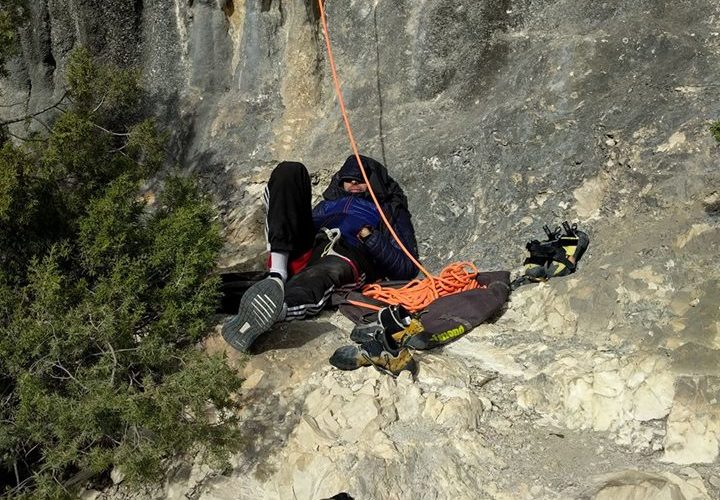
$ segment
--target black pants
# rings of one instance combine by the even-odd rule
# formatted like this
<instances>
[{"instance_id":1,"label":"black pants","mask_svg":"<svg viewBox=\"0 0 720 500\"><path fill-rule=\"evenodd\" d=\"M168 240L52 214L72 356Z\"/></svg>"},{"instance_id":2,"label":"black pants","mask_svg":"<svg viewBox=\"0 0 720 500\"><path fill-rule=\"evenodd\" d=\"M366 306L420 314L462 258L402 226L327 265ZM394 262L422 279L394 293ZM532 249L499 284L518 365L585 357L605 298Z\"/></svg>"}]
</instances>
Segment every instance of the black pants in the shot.
<instances>
[{"instance_id":1,"label":"black pants","mask_svg":"<svg viewBox=\"0 0 720 500\"><path fill-rule=\"evenodd\" d=\"M289 252L291 261L313 248L315 236L315 230L312 217L311 181L306 168L302 163L294 162L282 162L273 170L265 190L264 199L267 211L265 228L269 251L282 252Z\"/></svg>"},{"instance_id":2,"label":"black pants","mask_svg":"<svg viewBox=\"0 0 720 500\"><path fill-rule=\"evenodd\" d=\"M288 252L290 261L312 251L312 255L306 267L296 274L290 277L285 286L286 320L302 319L318 313L324 308L333 292L339 289L352 289L363 285L367 273L372 267L372 260L360 249L349 246L341 239L335 242L330 253L326 252L330 240L323 231L316 233L312 218L310 178L305 165L295 162L281 162L273 171L265 190L265 201L267 209L266 230L269 251ZM239 297L246 287L240 281L242 275L234 273L223 276L223 308L224 312L235 303L239 303Z\"/></svg>"}]
</instances>

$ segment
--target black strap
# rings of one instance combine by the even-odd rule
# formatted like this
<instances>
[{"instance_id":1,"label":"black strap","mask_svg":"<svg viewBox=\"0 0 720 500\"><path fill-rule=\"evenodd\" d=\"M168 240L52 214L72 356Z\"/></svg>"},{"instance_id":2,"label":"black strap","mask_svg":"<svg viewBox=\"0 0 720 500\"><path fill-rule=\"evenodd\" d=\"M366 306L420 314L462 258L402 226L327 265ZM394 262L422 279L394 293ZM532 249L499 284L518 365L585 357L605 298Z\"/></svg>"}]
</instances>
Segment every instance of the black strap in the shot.
<instances>
[{"instance_id":1,"label":"black strap","mask_svg":"<svg viewBox=\"0 0 720 500\"><path fill-rule=\"evenodd\" d=\"M577 223L575 223L571 225L566 221L565 220L562 224L566 234L566 236L573 237L577 238L576 230L577 232Z\"/></svg>"},{"instance_id":2,"label":"black strap","mask_svg":"<svg viewBox=\"0 0 720 500\"><path fill-rule=\"evenodd\" d=\"M534 240L525 245L530 254L530 256L524 260L524 265L533 264L544 266L548 265L553 261L564 264L571 272L575 272L575 264L569 261L562 243L568 244L577 243L577 239L569 242L567 238L563 238L552 242L541 242Z\"/></svg>"},{"instance_id":3,"label":"black strap","mask_svg":"<svg viewBox=\"0 0 720 500\"><path fill-rule=\"evenodd\" d=\"M527 249L531 256L553 258L560 251L565 251L555 242L540 242L537 240L532 240L526 245L526 249Z\"/></svg>"}]
</instances>

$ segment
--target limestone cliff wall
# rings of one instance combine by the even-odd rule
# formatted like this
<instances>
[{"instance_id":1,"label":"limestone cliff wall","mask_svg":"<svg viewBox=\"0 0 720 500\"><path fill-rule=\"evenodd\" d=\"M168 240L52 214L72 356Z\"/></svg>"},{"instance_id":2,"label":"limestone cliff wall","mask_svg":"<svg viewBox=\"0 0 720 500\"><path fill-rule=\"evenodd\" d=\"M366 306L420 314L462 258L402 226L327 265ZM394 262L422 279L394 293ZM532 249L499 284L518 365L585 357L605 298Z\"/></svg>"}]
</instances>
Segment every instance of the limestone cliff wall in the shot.
<instances>
[{"instance_id":1,"label":"limestone cliff wall","mask_svg":"<svg viewBox=\"0 0 720 500\"><path fill-rule=\"evenodd\" d=\"M717 83L720 12L714 2L632 2L465 0L455 2L378 0L374 2L328 2L331 31L351 118L363 151L384 160L403 182L418 213L423 253L431 264L439 265L451 254L480 258L490 266L516 263L522 249L506 249L508 231L536 232L542 222L576 217L585 220L607 220L672 199L704 196L714 145L705 128L718 114ZM122 65L141 67L155 106L174 135L176 158L184 168L203 174L232 211L255 171L261 174L282 158L304 160L312 171L332 170L349 151L331 88L317 18L317 8L310 0L218 1L114 1L45 0L32 3L32 19L23 34L23 57L12 65L12 79L3 82L4 98L18 106L1 109L4 117L36 109L61 94L67 53L77 44L89 45L98 57ZM230 227L240 214L229 214ZM682 186L668 180L683 177Z\"/></svg>"}]
</instances>

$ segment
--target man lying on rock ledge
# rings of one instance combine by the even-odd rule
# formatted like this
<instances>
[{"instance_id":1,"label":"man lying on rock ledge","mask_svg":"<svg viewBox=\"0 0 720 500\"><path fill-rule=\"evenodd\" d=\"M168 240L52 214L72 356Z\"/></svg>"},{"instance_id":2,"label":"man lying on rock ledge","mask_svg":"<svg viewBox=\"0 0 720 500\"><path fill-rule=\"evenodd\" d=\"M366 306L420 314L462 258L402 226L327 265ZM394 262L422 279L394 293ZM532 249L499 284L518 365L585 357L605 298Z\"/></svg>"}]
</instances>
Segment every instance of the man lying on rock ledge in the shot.
<instances>
[{"instance_id":1,"label":"man lying on rock ledge","mask_svg":"<svg viewBox=\"0 0 720 500\"><path fill-rule=\"evenodd\" d=\"M281 162L273 171L265 190L266 232L269 254L269 275L248 288L241 297L238 312L223 325L222 332L226 341L240 351L247 352L255 340L277 322L301 319L317 314L326 306L334 293L351 293L366 284L381 280L409 281L419 274L416 265L402 250L382 222L379 211L370 196L356 156L348 157L323 193L323 200L311 208L311 182L306 166L297 162ZM509 294L509 272L477 274L478 289L437 299L423 312L422 323L401 306L382 307L369 321L351 306L341 310L358 323L351 335L354 345L341 347L329 358L332 365L348 371L363 366L373 366L394 376L405 370L416 373L418 366L407 348L426 349L457 339L501 309ZM416 260L418 255L416 238L404 192L379 161L360 155L367 177L382 209L402 243ZM233 286L232 279L225 278L224 285L229 291Z\"/></svg>"},{"instance_id":2,"label":"man lying on rock ledge","mask_svg":"<svg viewBox=\"0 0 720 500\"><path fill-rule=\"evenodd\" d=\"M382 279L411 280L418 272L411 260L402 252L385 227L372 200L355 156L349 156L323 193L323 200L312 209L310 177L305 166L297 162L281 162L273 171L265 190L266 218L266 233L270 255L270 275L246 291L241 300L238 314L223 326L223 337L236 349L246 352L259 335L269 330L275 322L302 319L319 313L326 305L333 291L340 289L356 289L366 283ZM406 198L401 188L382 164L369 157L360 156L380 205L406 247L417 258L417 244Z\"/></svg>"}]
</instances>

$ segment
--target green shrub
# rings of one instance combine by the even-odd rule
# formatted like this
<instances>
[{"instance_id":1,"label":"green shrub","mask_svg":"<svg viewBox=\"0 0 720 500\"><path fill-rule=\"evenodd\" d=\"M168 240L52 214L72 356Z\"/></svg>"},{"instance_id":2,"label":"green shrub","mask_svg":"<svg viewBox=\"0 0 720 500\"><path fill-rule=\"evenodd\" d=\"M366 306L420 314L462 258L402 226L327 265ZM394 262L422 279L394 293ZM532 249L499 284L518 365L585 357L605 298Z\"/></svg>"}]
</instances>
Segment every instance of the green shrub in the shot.
<instances>
[{"instance_id":1,"label":"green shrub","mask_svg":"<svg viewBox=\"0 0 720 500\"><path fill-rule=\"evenodd\" d=\"M0 76L6 75L5 64L7 59L16 54L18 47L18 38L17 27L21 26L27 21L28 13L25 0L0 0Z\"/></svg>"},{"instance_id":2,"label":"green shrub","mask_svg":"<svg viewBox=\"0 0 720 500\"><path fill-rule=\"evenodd\" d=\"M115 466L136 484L161 478L166 458L201 451L218 464L241 442L233 415L237 405L232 396L242 382L222 358L206 356L197 346L217 305L219 284L212 272L222 241L211 205L190 179L169 178L152 211L146 206L139 187L143 179L155 172L164 160L163 140L153 123L136 114L141 95L133 73L95 65L83 49L73 56L69 78L74 106L56 120L46 140L21 147L6 143L0 149L0 410L0 496L72 497L84 478L102 478Z\"/></svg>"},{"instance_id":3,"label":"green shrub","mask_svg":"<svg viewBox=\"0 0 720 500\"><path fill-rule=\"evenodd\" d=\"M711 125L710 130L714 137L719 143L720 141L720 121L716 121Z\"/></svg>"}]
</instances>

